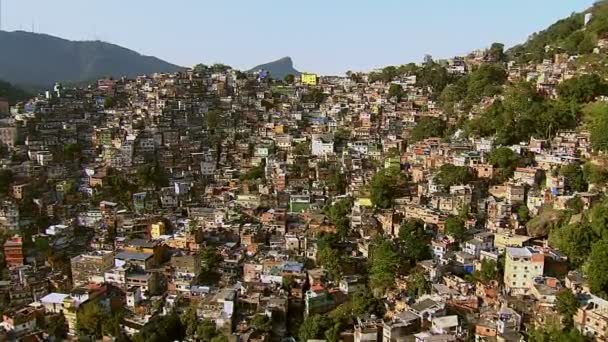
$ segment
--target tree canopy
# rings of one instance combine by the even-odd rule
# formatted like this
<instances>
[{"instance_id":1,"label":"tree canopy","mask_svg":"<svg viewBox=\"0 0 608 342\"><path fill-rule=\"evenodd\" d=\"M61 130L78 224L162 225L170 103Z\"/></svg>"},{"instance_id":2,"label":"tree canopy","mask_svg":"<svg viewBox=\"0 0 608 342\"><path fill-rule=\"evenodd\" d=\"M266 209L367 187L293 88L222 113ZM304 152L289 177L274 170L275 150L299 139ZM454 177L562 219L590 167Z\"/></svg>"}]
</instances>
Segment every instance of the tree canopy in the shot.
<instances>
[{"instance_id":1,"label":"tree canopy","mask_svg":"<svg viewBox=\"0 0 608 342\"><path fill-rule=\"evenodd\" d=\"M445 121L439 118L431 117L423 117L414 127L411 132L409 138L410 142L415 142L423 140L428 138L435 137L443 137L447 129L447 126Z\"/></svg>"},{"instance_id":2,"label":"tree canopy","mask_svg":"<svg viewBox=\"0 0 608 342\"><path fill-rule=\"evenodd\" d=\"M473 172L468 167L464 166L458 166L451 164L445 164L440 167L438 172L435 177L435 182L441 185L446 188L448 188L454 185L460 185L469 183L475 179Z\"/></svg>"},{"instance_id":3,"label":"tree canopy","mask_svg":"<svg viewBox=\"0 0 608 342\"><path fill-rule=\"evenodd\" d=\"M392 207L394 200L404 194L407 189L407 180L404 174L397 168L387 168L376 173L372 178L370 190L372 203L377 207L386 209Z\"/></svg>"}]
</instances>

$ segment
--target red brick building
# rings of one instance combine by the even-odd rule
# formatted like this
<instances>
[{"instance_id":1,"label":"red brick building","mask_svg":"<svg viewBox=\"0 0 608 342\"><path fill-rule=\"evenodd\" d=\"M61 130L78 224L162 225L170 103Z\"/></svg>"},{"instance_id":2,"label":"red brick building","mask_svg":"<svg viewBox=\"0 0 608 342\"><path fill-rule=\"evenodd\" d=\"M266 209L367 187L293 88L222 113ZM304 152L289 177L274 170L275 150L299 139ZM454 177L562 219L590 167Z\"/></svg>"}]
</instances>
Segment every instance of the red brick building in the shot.
<instances>
[{"instance_id":1,"label":"red brick building","mask_svg":"<svg viewBox=\"0 0 608 342\"><path fill-rule=\"evenodd\" d=\"M5 262L7 267L20 266L24 264L24 260L23 245L22 238L19 236L15 236L12 238L7 240L4 244L4 250Z\"/></svg>"}]
</instances>

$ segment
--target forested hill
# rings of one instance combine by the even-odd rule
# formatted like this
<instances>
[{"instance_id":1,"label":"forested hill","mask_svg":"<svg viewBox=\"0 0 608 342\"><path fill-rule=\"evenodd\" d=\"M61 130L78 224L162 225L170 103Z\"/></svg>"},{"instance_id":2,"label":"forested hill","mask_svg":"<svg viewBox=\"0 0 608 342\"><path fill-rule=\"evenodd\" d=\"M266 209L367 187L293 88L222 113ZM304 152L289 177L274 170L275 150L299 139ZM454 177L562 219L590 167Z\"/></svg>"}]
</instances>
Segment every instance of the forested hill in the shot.
<instances>
[{"instance_id":1,"label":"forested hill","mask_svg":"<svg viewBox=\"0 0 608 342\"><path fill-rule=\"evenodd\" d=\"M410 139L416 141L431 137L453 138L457 131L460 138L471 137L484 137L493 138L496 145L510 145L529 142L530 138L551 139L560 130L586 129L590 133L593 148L598 151L608 151L608 138L603 138L608 129L608 102L599 101L608 95L608 1L602 1L587 10L557 22L545 30L531 36L527 42L506 51L503 44L494 43L488 49L450 60L434 60L429 55L421 65L412 63L398 66L388 66L369 75L368 81L391 83L389 94L394 101L412 95L402 84L413 76L422 93L435 101L435 107L442 110L443 115L438 117L423 116L411 131ZM585 27L584 20L586 12L593 14ZM459 63L467 71L459 71L453 68ZM559 70L559 76L555 78L555 70ZM363 77L354 73L353 78ZM423 113L429 109L419 108Z\"/></svg>"},{"instance_id":2,"label":"forested hill","mask_svg":"<svg viewBox=\"0 0 608 342\"><path fill-rule=\"evenodd\" d=\"M34 88L38 87L42 88L50 86L57 81L78 83L90 81L100 77L111 76L115 77L126 76L130 77L158 72L175 72L183 69L178 66L166 62L154 57L142 55L136 52L116 45L98 41L72 41L48 35L19 31L10 32L0 31L0 45L2 49L0 56L0 78L15 85Z\"/></svg>"},{"instance_id":3,"label":"forested hill","mask_svg":"<svg viewBox=\"0 0 608 342\"><path fill-rule=\"evenodd\" d=\"M591 53L597 44L598 39L605 38L608 33L608 1L600 1L587 10L579 13L574 13L567 18L558 21L544 30L537 33L532 34L528 40L524 43L511 48L507 53L510 58L522 62L527 62L532 61L539 62L546 58L551 58L555 53L564 52L573 55L578 55ZM585 27L585 14L591 13L590 20Z\"/></svg>"}]
</instances>

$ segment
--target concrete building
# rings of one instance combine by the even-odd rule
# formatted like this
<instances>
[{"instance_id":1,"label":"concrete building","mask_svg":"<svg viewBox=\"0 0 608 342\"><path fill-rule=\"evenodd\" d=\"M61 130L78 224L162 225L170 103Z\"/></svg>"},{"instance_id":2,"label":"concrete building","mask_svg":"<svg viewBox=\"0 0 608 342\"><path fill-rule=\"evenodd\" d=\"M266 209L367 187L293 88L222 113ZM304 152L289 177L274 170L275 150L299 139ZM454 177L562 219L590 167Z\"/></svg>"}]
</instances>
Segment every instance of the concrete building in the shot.
<instances>
[{"instance_id":1,"label":"concrete building","mask_svg":"<svg viewBox=\"0 0 608 342\"><path fill-rule=\"evenodd\" d=\"M334 153L334 146L333 137L329 135L314 134L312 138L311 153L315 156L325 156Z\"/></svg>"},{"instance_id":2,"label":"concrete building","mask_svg":"<svg viewBox=\"0 0 608 342\"><path fill-rule=\"evenodd\" d=\"M574 323L576 328L583 334L593 338L598 341L604 341L608 339L608 301L595 296L593 296L581 307L580 307L574 317Z\"/></svg>"},{"instance_id":3,"label":"concrete building","mask_svg":"<svg viewBox=\"0 0 608 342\"><path fill-rule=\"evenodd\" d=\"M506 252L504 277L504 281L506 288L509 292L526 293L534 286L534 279L543 275L544 267L544 255L543 255L529 247L517 248L507 247Z\"/></svg>"},{"instance_id":4,"label":"concrete building","mask_svg":"<svg viewBox=\"0 0 608 342\"><path fill-rule=\"evenodd\" d=\"M110 251L96 251L89 253L80 255L71 259L71 265L73 285L77 286L86 284L92 281L95 282L99 281L103 283L104 273L113 267L114 263L114 253Z\"/></svg>"},{"instance_id":5,"label":"concrete building","mask_svg":"<svg viewBox=\"0 0 608 342\"><path fill-rule=\"evenodd\" d=\"M7 267L23 266L24 262L23 242L21 236L14 236L6 241L4 244L4 251L5 263Z\"/></svg>"}]
</instances>

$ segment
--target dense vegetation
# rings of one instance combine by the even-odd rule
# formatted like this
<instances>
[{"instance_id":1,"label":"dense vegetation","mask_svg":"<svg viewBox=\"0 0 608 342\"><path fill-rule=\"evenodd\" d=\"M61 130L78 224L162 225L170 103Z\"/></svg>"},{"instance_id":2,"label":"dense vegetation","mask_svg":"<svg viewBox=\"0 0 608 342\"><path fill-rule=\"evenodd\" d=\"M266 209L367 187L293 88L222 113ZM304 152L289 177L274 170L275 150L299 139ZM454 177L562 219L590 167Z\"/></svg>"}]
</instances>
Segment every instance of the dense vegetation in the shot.
<instances>
[{"instance_id":1,"label":"dense vegetation","mask_svg":"<svg viewBox=\"0 0 608 342\"><path fill-rule=\"evenodd\" d=\"M0 98L7 98L10 104L14 104L15 102L25 100L31 97L31 94L21 89L14 86L7 82L0 80Z\"/></svg>"},{"instance_id":2,"label":"dense vegetation","mask_svg":"<svg viewBox=\"0 0 608 342\"><path fill-rule=\"evenodd\" d=\"M531 36L528 41L509 50L508 53L509 57L521 62L525 62L532 61L539 62L547 58L552 58L556 52L565 52L571 54L586 54L592 52L599 38L603 37L608 31L608 2L604 1L599 1L589 10L592 14L592 18L583 31L585 13L574 13L569 17L558 21L546 29Z\"/></svg>"}]
</instances>

